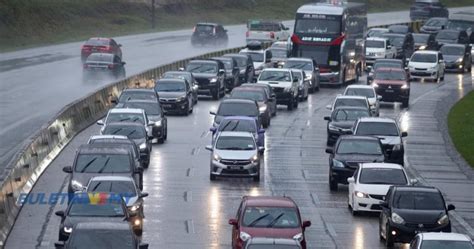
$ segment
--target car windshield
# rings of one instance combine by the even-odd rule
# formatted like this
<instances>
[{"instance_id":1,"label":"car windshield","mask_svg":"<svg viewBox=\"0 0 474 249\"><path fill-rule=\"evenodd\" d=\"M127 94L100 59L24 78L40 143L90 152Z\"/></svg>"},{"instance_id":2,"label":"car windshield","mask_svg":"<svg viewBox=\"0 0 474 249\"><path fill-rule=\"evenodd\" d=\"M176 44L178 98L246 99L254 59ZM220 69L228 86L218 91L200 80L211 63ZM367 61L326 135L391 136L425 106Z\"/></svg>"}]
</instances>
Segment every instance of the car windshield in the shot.
<instances>
[{"instance_id":1,"label":"car windshield","mask_svg":"<svg viewBox=\"0 0 474 249\"><path fill-rule=\"evenodd\" d=\"M157 97L155 92L149 91L125 91L120 95L119 102L122 103L123 103L130 100L157 100Z\"/></svg>"},{"instance_id":2,"label":"car windshield","mask_svg":"<svg viewBox=\"0 0 474 249\"><path fill-rule=\"evenodd\" d=\"M403 45L405 37L403 36L386 36L386 38L388 38L390 42L390 44L391 44L399 48L401 48Z\"/></svg>"},{"instance_id":3,"label":"car windshield","mask_svg":"<svg viewBox=\"0 0 474 249\"><path fill-rule=\"evenodd\" d=\"M233 69L232 65L232 61L227 59L219 59L224 65L224 66L226 70L231 70Z\"/></svg>"},{"instance_id":4,"label":"car windshield","mask_svg":"<svg viewBox=\"0 0 474 249\"><path fill-rule=\"evenodd\" d=\"M244 211L242 223L243 227L252 227L275 228L296 228L300 227L300 222L298 214L296 208L282 207L247 207Z\"/></svg>"},{"instance_id":5,"label":"car windshield","mask_svg":"<svg viewBox=\"0 0 474 249\"><path fill-rule=\"evenodd\" d=\"M280 31L280 26L278 23L268 22L254 21L250 21L249 28L250 31Z\"/></svg>"},{"instance_id":6,"label":"car windshield","mask_svg":"<svg viewBox=\"0 0 474 249\"><path fill-rule=\"evenodd\" d=\"M86 44L84 45L93 46L109 46L110 41L107 39L89 39L90 40L86 41Z\"/></svg>"},{"instance_id":7,"label":"car windshield","mask_svg":"<svg viewBox=\"0 0 474 249\"><path fill-rule=\"evenodd\" d=\"M393 208L404 209L427 210L445 210L445 204L440 193L436 192L418 191L417 192L413 191L396 191L393 201Z\"/></svg>"},{"instance_id":8,"label":"car windshield","mask_svg":"<svg viewBox=\"0 0 474 249\"><path fill-rule=\"evenodd\" d=\"M126 102L124 105L125 109L126 108L143 109L147 115L159 115L161 114L161 110L158 103L154 103L136 102Z\"/></svg>"},{"instance_id":9,"label":"car windshield","mask_svg":"<svg viewBox=\"0 0 474 249\"><path fill-rule=\"evenodd\" d=\"M247 61L248 59L244 57L238 56L234 56L236 57L231 57L234 58L236 60L237 64L238 67L241 68L245 68L247 65Z\"/></svg>"},{"instance_id":10,"label":"car windshield","mask_svg":"<svg viewBox=\"0 0 474 249\"><path fill-rule=\"evenodd\" d=\"M344 95L351 96L361 96L369 98L374 98L375 96L375 92L373 89L363 88L348 88L345 93Z\"/></svg>"},{"instance_id":11,"label":"car windshield","mask_svg":"<svg viewBox=\"0 0 474 249\"><path fill-rule=\"evenodd\" d=\"M192 79L190 74L189 73L173 72L168 72L163 75L164 80L165 79L181 79L188 80L188 82L192 82Z\"/></svg>"},{"instance_id":12,"label":"car windshield","mask_svg":"<svg viewBox=\"0 0 474 249\"><path fill-rule=\"evenodd\" d=\"M104 180L100 181L91 181L88 186L87 188L87 192L98 192L113 193L126 195L128 197L132 197L137 196L137 192L133 181L107 181Z\"/></svg>"},{"instance_id":13,"label":"car windshield","mask_svg":"<svg viewBox=\"0 0 474 249\"><path fill-rule=\"evenodd\" d=\"M474 30L474 22L470 21L458 20L449 20L447 29L454 30L461 30L465 31L469 29Z\"/></svg>"},{"instance_id":14,"label":"car windshield","mask_svg":"<svg viewBox=\"0 0 474 249\"><path fill-rule=\"evenodd\" d=\"M298 61L290 60L291 61L286 61L284 68L288 68L299 69L307 71L313 71L313 67L311 62L302 61Z\"/></svg>"},{"instance_id":15,"label":"car windshield","mask_svg":"<svg viewBox=\"0 0 474 249\"><path fill-rule=\"evenodd\" d=\"M412 62L430 63L436 63L437 61L437 55L435 54L429 54L419 53L415 53L410 60Z\"/></svg>"},{"instance_id":16,"label":"car windshield","mask_svg":"<svg viewBox=\"0 0 474 249\"><path fill-rule=\"evenodd\" d=\"M393 33L407 33L408 31L408 27L406 26L393 26L389 27L390 32Z\"/></svg>"},{"instance_id":17,"label":"car windshield","mask_svg":"<svg viewBox=\"0 0 474 249\"><path fill-rule=\"evenodd\" d=\"M264 92L252 90L236 89L232 91L230 96L233 98L244 99L246 99L258 101L263 101L265 100L265 96Z\"/></svg>"},{"instance_id":18,"label":"car windshield","mask_svg":"<svg viewBox=\"0 0 474 249\"><path fill-rule=\"evenodd\" d=\"M216 144L216 149L221 150L255 150L255 143L252 137L248 137L226 136L220 136L217 141Z\"/></svg>"},{"instance_id":19,"label":"car windshield","mask_svg":"<svg viewBox=\"0 0 474 249\"><path fill-rule=\"evenodd\" d=\"M398 128L395 123L387 122L360 122L357 127L356 135L365 135L384 136L399 136Z\"/></svg>"},{"instance_id":20,"label":"car windshield","mask_svg":"<svg viewBox=\"0 0 474 249\"><path fill-rule=\"evenodd\" d=\"M146 135L146 131L145 131L144 127L130 126L115 126L107 125L103 131L103 135L122 135L126 136L131 139L144 139Z\"/></svg>"},{"instance_id":21,"label":"car windshield","mask_svg":"<svg viewBox=\"0 0 474 249\"><path fill-rule=\"evenodd\" d=\"M188 64L187 69L188 72L197 73L208 73L213 74L217 73L217 64L213 63L192 63L192 62Z\"/></svg>"},{"instance_id":22,"label":"car windshield","mask_svg":"<svg viewBox=\"0 0 474 249\"><path fill-rule=\"evenodd\" d=\"M71 241L67 243L71 248L76 249L102 249L106 248L121 249L126 249L135 248L135 245L132 233L126 230L106 229L102 230L96 229L92 229L82 230L75 231L71 236Z\"/></svg>"},{"instance_id":23,"label":"car windshield","mask_svg":"<svg viewBox=\"0 0 474 249\"><path fill-rule=\"evenodd\" d=\"M276 244L251 244L249 245L248 245L247 249L300 249L300 247L296 245ZM270 242L273 243L273 242L274 241Z\"/></svg>"},{"instance_id":24,"label":"car windshield","mask_svg":"<svg viewBox=\"0 0 474 249\"><path fill-rule=\"evenodd\" d=\"M445 31L441 31L437 34L436 38L439 39L454 40L458 38L459 33L455 31L443 30Z\"/></svg>"},{"instance_id":25,"label":"car windshield","mask_svg":"<svg viewBox=\"0 0 474 249\"><path fill-rule=\"evenodd\" d=\"M434 18L432 18L428 20L425 25L428 26L437 27L441 27L441 26L446 24L446 20L444 19Z\"/></svg>"},{"instance_id":26,"label":"car windshield","mask_svg":"<svg viewBox=\"0 0 474 249\"><path fill-rule=\"evenodd\" d=\"M362 117L367 117L370 115L369 114L368 110L364 110L344 109L337 109L334 114L333 116L333 120L337 122L340 121L354 121Z\"/></svg>"},{"instance_id":27,"label":"car windshield","mask_svg":"<svg viewBox=\"0 0 474 249\"><path fill-rule=\"evenodd\" d=\"M359 154L378 155L382 155L382 149L378 141L374 140L365 140L349 139L345 139L340 142L338 147L337 150L337 154Z\"/></svg>"},{"instance_id":28,"label":"car windshield","mask_svg":"<svg viewBox=\"0 0 474 249\"><path fill-rule=\"evenodd\" d=\"M462 56L464 54L465 50L463 47L452 46L448 46L444 45L440 50L443 55L451 55Z\"/></svg>"},{"instance_id":29,"label":"car windshield","mask_svg":"<svg viewBox=\"0 0 474 249\"><path fill-rule=\"evenodd\" d=\"M124 210L122 206L122 200L120 199L116 200L116 199L97 200L93 200L93 198L88 198L89 195L73 199L67 215L70 216L83 216L116 217L124 217L125 215ZM100 195L103 193L98 193L96 195ZM102 199L98 196L97 199Z\"/></svg>"},{"instance_id":30,"label":"car windshield","mask_svg":"<svg viewBox=\"0 0 474 249\"><path fill-rule=\"evenodd\" d=\"M243 103L221 103L221 104L217 113L217 115L222 116L250 116L255 117L259 115L259 111L256 105L252 103L253 104Z\"/></svg>"},{"instance_id":31,"label":"car windshield","mask_svg":"<svg viewBox=\"0 0 474 249\"><path fill-rule=\"evenodd\" d=\"M404 171L400 169L386 168L365 168L361 171L359 179L359 183L364 184L373 184L394 185L407 185L407 180Z\"/></svg>"},{"instance_id":32,"label":"car windshield","mask_svg":"<svg viewBox=\"0 0 474 249\"><path fill-rule=\"evenodd\" d=\"M443 240L424 240L421 244L421 249L447 249L445 248L454 249L473 249L473 245L468 241L463 241Z\"/></svg>"},{"instance_id":33,"label":"car windshield","mask_svg":"<svg viewBox=\"0 0 474 249\"><path fill-rule=\"evenodd\" d=\"M413 34L414 42L417 43L422 44L426 44L428 42L429 36L430 35L420 34Z\"/></svg>"},{"instance_id":34,"label":"car windshield","mask_svg":"<svg viewBox=\"0 0 474 249\"><path fill-rule=\"evenodd\" d=\"M155 87L155 90L158 92L184 92L186 91L186 87L184 82L158 82Z\"/></svg>"},{"instance_id":35,"label":"car windshield","mask_svg":"<svg viewBox=\"0 0 474 249\"><path fill-rule=\"evenodd\" d=\"M335 103L334 106L334 108L341 107L341 106L360 107L368 107L367 102L365 99L349 99L343 98L345 99L338 98Z\"/></svg>"},{"instance_id":36,"label":"car windshield","mask_svg":"<svg viewBox=\"0 0 474 249\"><path fill-rule=\"evenodd\" d=\"M388 32L388 30L374 30L372 29L367 32L367 37L379 37L384 34Z\"/></svg>"},{"instance_id":37,"label":"car windshield","mask_svg":"<svg viewBox=\"0 0 474 249\"><path fill-rule=\"evenodd\" d=\"M75 172L82 173L127 173L131 171L131 165L130 156L127 154L79 154L76 159L75 166Z\"/></svg>"},{"instance_id":38,"label":"car windshield","mask_svg":"<svg viewBox=\"0 0 474 249\"><path fill-rule=\"evenodd\" d=\"M221 122L219 126L218 131L233 131L248 132L255 133L257 132L256 121L254 120L244 120L234 119L228 120L230 119L226 119Z\"/></svg>"},{"instance_id":39,"label":"car windshield","mask_svg":"<svg viewBox=\"0 0 474 249\"><path fill-rule=\"evenodd\" d=\"M270 49L273 58L287 58L288 56L287 51L282 49Z\"/></svg>"},{"instance_id":40,"label":"car windshield","mask_svg":"<svg viewBox=\"0 0 474 249\"><path fill-rule=\"evenodd\" d=\"M374 40L367 40L366 43L366 47L373 48L385 48L385 43L384 41Z\"/></svg>"},{"instance_id":41,"label":"car windshield","mask_svg":"<svg viewBox=\"0 0 474 249\"><path fill-rule=\"evenodd\" d=\"M113 55L107 54L92 54L87 57L87 62L93 61L96 62L103 62L112 63L113 59Z\"/></svg>"},{"instance_id":42,"label":"car windshield","mask_svg":"<svg viewBox=\"0 0 474 249\"><path fill-rule=\"evenodd\" d=\"M402 71L394 70L377 70L375 74L374 79L379 80L391 80L402 81L406 80L406 73Z\"/></svg>"},{"instance_id":43,"label":"car windshield","mask_svg":"<svg viewBox=\"0 0 474 249\"><path fill-rule=\"evenodd\" d=\"M248 52L240 52L243 54L247 54L251 57L253 62L264 62L264 54L261 52L252 52L246 51Z\"/></svg>"},{"instance_id":44,"label":"car windshield","mask_svg":"<svg viewBox=\"0 0 474 249\"><path fill-rule=\"evenodd\" d=\"M295 33L300 34L340 34L341 30L341 24L340 17L326 15L327 19L297 19L295 27Z\"/></svg>"},{"instance_id":45,"label":"car windshield","mask_svg":"<svg viewBox=\"0 0 474 249\"><path fill-rule=\"evenodd\" d=\"M268 70L264 70L260 75L259 80L264 81L287 81L287 82L291 81L290 73L287 71L282 71Z\"/></svg>"},{"instance_id":46,"label":"car windshield","mask_svg":"<svg viewBox=\"0 0 474 249\"><path fill-rule=\"evenodd\" d=\"M106 123L106 124L118 122L135 122L143 124L145 124L144 116L143 113L111 113L107 116Z\"/></svg>"}]
</instances>

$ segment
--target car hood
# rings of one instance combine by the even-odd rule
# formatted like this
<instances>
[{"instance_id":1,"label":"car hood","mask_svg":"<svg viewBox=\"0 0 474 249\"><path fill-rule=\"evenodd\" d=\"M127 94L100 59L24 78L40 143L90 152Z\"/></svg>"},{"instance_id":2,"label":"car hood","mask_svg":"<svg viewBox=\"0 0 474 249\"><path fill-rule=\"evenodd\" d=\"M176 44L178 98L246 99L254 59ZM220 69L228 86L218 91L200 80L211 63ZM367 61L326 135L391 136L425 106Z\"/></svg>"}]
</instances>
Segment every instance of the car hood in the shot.
<instances>
[{"instance_id":1,"label":"car hood","mask_svg":"<svg viewBox=\"0 0 474 249\"><path fill-rule=\"evenodd\" d=\"M253 64L254 68L258 70L259 68L260 70L260 67L264 65L264 62L253 62Z\"/></svg>"},{"instance_id":2,"label":"car hood","mask_svg":"<svg viewBox=\"0 0 474 249\"><path fill-rule=\"evenodd\" d=\"M362 163L375 162L383 162L385 158L384 157L383 155L374 155L356 154L336 154L335 159L340 161L351 162L358 162Z\"/></svg>"},{"instance_id":3,"label":"car hood","mask_svg":"<svg viewBox=\"0 0 474 249\"><path fill-rule=\"evenodd\" d=\"M218 76L214 73L193 73L194 78L197 79L203 79L214 78Z\"/></svg>"},{"instance_id":4,"label":"car hood","mask_svg":"<svg viewBox=\"0 0 474 249\"><path fill-rule=\"evenodd\" d=\"M414 62L410 61L409 64L409 66L417 68L431 68L436 66L438 64L434 63L418 62Z\"/></svg>"},{"instance_id":5,"label":"car hood","mask_svg":"<svg viewBox=\"0 0 474 249\"><path fill-rule=\"evenodd\" d=\"M130 176L132 175L131 172L121 173L80 173L74 172L71 181L74 180L78 182L83 186L87 186L88 183L91 178L95 176L102 176L106 175L111 176Z\"/></svg>"},{"instance_id":6,"label":"car hood","mask_svg":"<svg viewBox=\"0 0 474 249\"><path fill-rule=\"evenodd\" d=\"M248 160L257 154L257 151L255 150L238 151L236 150L220 150L216 149L213 152L221 157L221 159L230 160Z\"/></svg>"},{"instance_id":7,"label":"car hood","mask_svg":"<svg viewBox=\"0 0 474 249\"><path fill-rule=\"evenodd\" d=\"M386 195L387 192L391 185L377 184L357 184L354 188L355 191L363 192L364 193L374 195Z\"/></svg>"},{"instance_id":8,"label":"car hood","mask_svg":"<svg viewBox=\"0 0 474 249\"><path fill-rule=\"evenodd\" d=\"M396 209L394 208L392 212L394 212L401 216L405 221L407 223L432 224L437 222L440 217L447 213L443 210L424 210L402 209Z\"/></svg>"},{"instance_id":9,"label":"car hood","mask_svg":"<svg viewBox=\"0 0 474 249\"><path fill-rule=\"evenodd\" d=\"M72 227L78 223L89 222L128 222L124 220L126 216L120 217L106 217L88 216L67 216L63 222L63 226Z\"/></svg>"},{"instance_id":10,"label":"car hood","mask_svg":"<svg viewBox=\"0 0 474 249\"><path fill-rule=\"evenodd\" d=\"M132 141L134 141L137 146L141 146L139 145L142 144L146 142L146 139L145 138L141 138L139 139L132 139Z\"/></svg>"},{"instance_id":11,"label":"car hood","mask_svg":"<svg viewBox=\"0 0 474 249\"><path fill-rule=\"evenodd\" d=\"M460 55L443 55L445 61L449 63L455 62L459 59L461 59L464 57Z\"/></svg>"},{"instance_id":12,"label":"car hood","mask_svg":"<svg viewBox=\"0 0 474 249\"><path fill-rule=\"evenodd\" d=\"M302 229L300 227L296 228L265 228L249 227L245 227L241 226L240 230L246 233L247 233L252 237L257 237L278 238L288 238L292 239L296 234L302 233Z\"/></svg>"},{"instance_id":13,"label":"car hood","mask_svg":"<svg viewBox=\"0 0 474 249\"><path fill-rule=\"evenodd\" d=\"M257 83L267 84L273 87L278 87L282 88L291 87L292 85L292 83L291 82L283 81L265 81L259 80Z\"/></svg>"},{"instance_id":14,"label":"car hood","mask_svg":"<svg viewBox=\"0 0 474 249\"><path fill-rule=\"evenodd\" d=\"M186 93L184 92L158 92L160 99L163 98L177 98L186 96Z\"/></svg>"},{"instance_id":15,"label":"car hood","mask_svg":"<svg viewBox=\"0 0 474 249\"><path fill-rule=\"evenodd\" d=\"M355 121L333 121L329 123L333 126L339 127L337 128L347 129L351 129L355 123Z\"/></svg>"},{"instance_id":16,"label":"car hood","mask_svg":"<svg viewBox=\"0 0 474 249\"><path fill-rule=\"evenodd\" d=\"M398 136L378 136L376 137L380 138L381 143L385 145L392 145L401 144L402 142L401 138Z\"/></svg>"},{"instance_id":17,"label":"car hood","mask_svg":"<svg viewBox=\"0 0 474 249\"><path fill-rule=\"evenodd\" d=\"M450 44L455 43L453 44L457 43L457 39L437 39L436 41L440 44Z\"/></svg>"}]
</instances>

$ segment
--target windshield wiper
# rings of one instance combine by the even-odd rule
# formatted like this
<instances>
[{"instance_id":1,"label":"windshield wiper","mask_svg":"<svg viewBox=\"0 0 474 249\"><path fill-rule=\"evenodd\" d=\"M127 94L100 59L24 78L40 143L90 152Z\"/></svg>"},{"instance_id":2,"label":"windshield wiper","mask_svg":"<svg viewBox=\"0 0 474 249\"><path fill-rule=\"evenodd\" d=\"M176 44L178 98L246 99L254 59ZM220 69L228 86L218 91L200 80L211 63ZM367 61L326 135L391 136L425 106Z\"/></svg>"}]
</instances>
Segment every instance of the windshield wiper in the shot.
<instances>
[{"instance_id":1,"label":"windshield wiper","mask_svg":"<svg viewBox=\"0 0 474 249\"><path fill-rule=\"evenodd\" d=\"M94 192L102 183L103 182L99 182L91 191L92 192Z\"/></svg>"},{"instance_id":2,"label":"windshield wiper","mask_svg":"<svg viewBox=\"0 0 474 249\"><path fill-rule=\"evenodd\" d=\"M110 159L110 157L107 157L107 158L104 164L100 170L99 169L98 173L102 173L103 171L106 167Z\"/></svg>"},{"instance_id":3,"label":"windshield wiper","mask_svg":"<svg viewBox=\"0 0 474 249\"><path fill-rule=\"evenodd\" d=\"M236 127L237 128L240 121L237 121L235 125L231 130L231 131L235 131Z\"/></svg>"},{"instance_id":4,"label":"windshield wiper","mask_svg":"<svg viewBox=\"0 0 474 249\"><path fill-rule=\"evenodd\" d=\"M133 132L134 134L136 130L132 130L127 136L127 137L133 134Z\"/></svg>"},{"instance_id":5,"label":"windshield wiper","mask_svg":"<svg viewBox=\"0 0 474 249\"><path fill-rule=\"evenodd\" d=\"M273 227L273 226L285 213L283 212L281 213L266 226L268 227Z\"/></svg>"},{"instance_id":6,"label":"windshield wiper","mask_svg":"<svg viewBox=\"0 0 474 249\"><path fill-rule=\"evenodd\" d=\"M93 159L88 162L80 172L83 173L84 173L89 166L98 158L96 157L93 158Z\"/></svg>"},{"instance_id":7,"label":"windshield wiper","mask_svg":"<svg viewBox=\"0 0 474 249\"><path fill-rule=\"evenodd\" d=\"M261 220L267 217L268 216L270 215L268 214L264 214L266 215L263 215L251 222L251 223L247 226L252 227L256 224Z\"/></svg>"},{"instance_id":8,"label":"windshield wiper","mask_svg":"<svg viewBox=\"0 0 474 249\"><path fill-rule=\"evenodd\" d=\"M126 121L131 119L128 117L126 118L120 119L119 121L121 122Z\"/></svg>"},{"instance_id":9,"label":"windshield wiper","mask_svg":"<svg viewBox=\"0 0 474 249\"><path fill-rule=\"evenodd\" d=\"M116 129L116 130L112 132L112 134L116 134L122 130L122 128L120 128Z\"/></svg>"}]
</instances>

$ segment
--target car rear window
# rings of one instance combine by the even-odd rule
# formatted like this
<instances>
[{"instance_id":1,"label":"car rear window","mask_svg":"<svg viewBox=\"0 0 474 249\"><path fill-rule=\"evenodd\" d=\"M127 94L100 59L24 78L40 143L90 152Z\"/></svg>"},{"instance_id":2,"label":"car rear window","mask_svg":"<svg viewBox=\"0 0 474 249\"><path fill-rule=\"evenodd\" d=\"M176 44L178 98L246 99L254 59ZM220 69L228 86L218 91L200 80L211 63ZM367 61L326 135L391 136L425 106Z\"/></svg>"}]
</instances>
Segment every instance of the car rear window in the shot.
<instances>
[{"instance_id":1,"label":"car rear window","mask_svg":"<svg viewBox=\"0 0 474 249\"><path fill-rule=\"evenodd\" d=\"M135 122L143 124L145 124L144 115L141 113L111 113L107 116L106 120L106 124L120 122Z\"/></svg>"},{"instance_id":2,"label":"car rear window","mask_svg":"<svg viewBox=\"0 0 474 249\"><path fill-rule=\"evenodd\" d=\"M243 103L221 103L217 114L221 116L250 116L255 117L259 115L259 111L256 105L257 104Z\"/></svg>"},{"instance_id":3,"label":"car rear window","mask_svg":"<svg viewBox=\"0 0 474 249\"><path fill-rule=\"evenodd\" d=\"M360 174L359 183L364 184L373 184L394 185L407 185L407 180L405 174L402 169L384 168L363 168Z\"/></svg>"},{"instance_id":4,"label":"car rear window","mask_svg":"<svg viewBox=\"0 0 474 249\"><path fill-rule=\"evenodd\" d=\"M287 50L281 49L270 49L273 58L286 58L288 57Z\"/></svg>"},{"instance_id":5,"label":"car rear window","mask_svg":"<svg viewBox=\"0 0 474 249\"><path fill-rule=\"evenodd\" d=\"M385 68L383 67L390 68L397 68L401 69L402 67L402 63L400 62L376 62L374 65L374 69L381 68Z\"/></svg>"},{"instance_id":6,"label":"car rear window","mask_svg":"<svg viewBox=\"0 0 474 249\"><path fill-rule=\"evenodd\" d=\"M459 34L459 33L455 31L451 31L445 30L447 31L441 31L437 34L436 39L444 39L453 40L458 38Z\"/></svg>"},{"instance_id":7,"label":"car rear window","mask_svg":"<svg viewBox=\"0 0 474 249\"><path fill-rule=\"evenodd\" d=\"M445 210L445 204L442 198L440 193L434 192L416 191L396 191L393 201L393 208L404 209L427 210Z\"/></svg>"},{"instance_id":8,"label":"car rear window","mask_svg":"<svg viewBox=\"0 0 474 249\"><path fill-rule=\"evenodd\" d=\"M131 171L130 158L129 154L80 154L77 158L75 164L75 172L82 173L126 173Z\"/></svg>"},{"instance_id":9,"label":"car rear window","mask_svg":"<svg viewBox=\"0 0 474 249\"><path fill-rule=\"evenodd\" d=\"M399 136L398 128L395 123L383 122L359 122L358 127L357 125L356 135L366 135L385 136Z\"/></svg>"},{"instance_id":10,"label":"car rear window","mask_svg":"<svg viewBox=\"0 0 474 249\"><path fill-rule=\"evenodd\" d=\"M251 21L249 25L249 30L254 31L280 31L280 26L278 23L266 22L255 21Z\"/></svg>"},{"instance_id":11,"label":"car rear window","mask_svg":"<svg viewBox=\"0 0 474 249\"><path fill-rule=\"evenodd\" d=\"M247 207L244 211L242 225L246 227L253 227L276 228L295 228L300 227L300 223L298 214L295 208L275 207Z\"/></svg>"},{"instance_id":12,"label":"car rear window","mask_svg":"<svg viewBox=\"0 0 474 249\"><path fill-rule=\"evenodd\" d=\"M125 91L120 95L119 102L122 103L131 100L157 100L156 94L155 92L141 91Z\"/></svg>"},{"instance_id":13,"label":"car rear window","mask_svg":"<svg viewBox=\"0 0 474 249\"><path fill-rule=\"evenodd\" d=\"M255 150L255 144L254 140L250 137L225 136L220 136L217 141L216 144L216 149L221 150Z\"/></svg>"},{"instance_id":14,"label":"car rear window","mask_svg":"<svg viewBox=\"0 0 474 249\"><path fill-rule=\"evenodd\" d=\"M402 81L406 80L406 73L402 71L394 71L390 70L390 71L383 70L379 70L377 71L376 71L374 79L379 80L389 80Z\"/></svg>"},{"instance_id":15,"label":"car rear window","mask_svg":"<svg viewBox=\"0 0 474 249\"><path fill-rule=\"evenodd\" d=\"M247 247L249 249L300 249L300 247L296 245L274 244L252 244Z\"/></svg>"},{"instance_id":16,"label":"car rear window","mask_svg":"<svg viewBox=\"0 0 474 249\"><path fill-rule=\"evenodd\" d=\"M87 41L85 45L94 46L108 46L110 44L110 40L106 39L91 39Z\"/></svg>"},{"instance_id":17,"label":"car rear window","mask_svg":"<svg viewBox=\"0 0 474 249\"><path fill-rule=\"evenodd\" d=\"M251 90L239 89L234 89L231 93L231 95L229 95L233 98L244 99L259 101L264 101L265 99L265 93L262 91Z\"/></svg>"},{"instance_id":18,"label":"car rear window","mask_svg":"<svg viewBox=\"0 0 474 249\"><path fill-rule=\"evenodd\" d=\"M348 88L345 93L345 95L350 96L361 96L369 98L371 98L375 97L375 93L373 89L363 88Z\"/></svg>"},{"instance_id":19,"label":"car rear window","mask_svg":"<svg viewBox=\"0 0 474 249\"><path fill-rule=\"evenodd\" d=\"M212 33L214 30L214 26L212 25L196 25L196 32L207 33Z\"/></svg>"},{"instance_id":20,"label":"car rear window","mask_svg":"<svg viewBox=\"0 0 474 249\"><path fill-rule=\"evenodd\" d=\"M112 62L113 60L113 55L109 54L92 54L87 57L87 62L95 61L100 62Z\"/></svg>"}]
</instances>

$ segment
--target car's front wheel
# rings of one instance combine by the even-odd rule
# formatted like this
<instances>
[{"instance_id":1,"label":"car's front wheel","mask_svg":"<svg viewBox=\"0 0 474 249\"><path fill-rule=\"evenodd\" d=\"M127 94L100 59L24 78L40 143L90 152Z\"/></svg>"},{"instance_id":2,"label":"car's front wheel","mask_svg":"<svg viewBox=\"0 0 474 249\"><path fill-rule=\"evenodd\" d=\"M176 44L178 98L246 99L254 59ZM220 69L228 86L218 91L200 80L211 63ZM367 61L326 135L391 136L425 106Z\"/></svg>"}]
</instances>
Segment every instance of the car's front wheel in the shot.
<instances>
[{"instance_id":1,"label":"car's front wheel","mask_svg":"<svg viewBox=\"0 0 474 249\"><path fill-rule=\"evenodd\" d=\"M338 184L330 175L329 178L329 187L331 191L337 191L338 189Z\"/></svg>"},{"instance_id":2,"label":"car's front wheel","mask_svg":"<svg viewBox=\"0 0 474 249\"><path fill-rule=\"evenodd\" d=\"M387 223L385 231L385 243L388 248L390 248L394 246L394 239L391 233L390 232L390 227Z\"/></svg>"}]
</instances>

